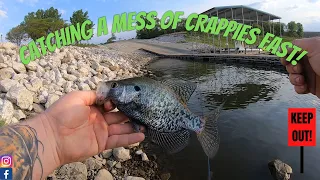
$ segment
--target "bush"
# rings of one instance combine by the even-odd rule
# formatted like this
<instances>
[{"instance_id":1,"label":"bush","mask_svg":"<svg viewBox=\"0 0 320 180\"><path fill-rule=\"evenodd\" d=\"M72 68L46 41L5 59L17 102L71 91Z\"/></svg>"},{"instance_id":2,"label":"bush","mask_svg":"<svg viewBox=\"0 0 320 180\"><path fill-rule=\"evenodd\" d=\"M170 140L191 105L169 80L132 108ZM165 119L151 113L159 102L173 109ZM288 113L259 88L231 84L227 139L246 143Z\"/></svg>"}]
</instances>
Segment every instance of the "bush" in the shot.
<instances>
[{"instance_id":1,"label":"bush","mask_svg":"<svg viewBox=\"0 0 320 180\"><path fill-rule=\"evenodd\" d=\"M0 127L4 126L5 125L5 121L1 119L0 120Z\"/></svg>"}]
</instances>

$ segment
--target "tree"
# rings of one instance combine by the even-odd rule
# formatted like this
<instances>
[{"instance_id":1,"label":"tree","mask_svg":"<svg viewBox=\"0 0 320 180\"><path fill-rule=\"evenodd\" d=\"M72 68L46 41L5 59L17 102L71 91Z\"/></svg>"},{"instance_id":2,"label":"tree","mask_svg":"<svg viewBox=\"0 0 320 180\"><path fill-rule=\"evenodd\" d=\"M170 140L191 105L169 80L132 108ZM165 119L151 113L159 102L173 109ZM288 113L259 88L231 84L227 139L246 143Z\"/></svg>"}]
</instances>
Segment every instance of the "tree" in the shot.
<instances>
[{"instance_id":1,"label":"tree","mask_svg":"<svg viewBox=\"0 0 320 180\"><path fill-rule=\"evenodd\" d=\"M25 30L28 35L31 39L35 40L43 36L47 36L50 33L65 27L65 22L61 17L61 15L58 10L52 7L46 10L44 10L40 9L35 12L28 13L24 18L24 20L22 23L25 28Z\"/></svg>"},{"instance_id":2,"label":"tree","mask_svg":"<svg viewBox=\"0 0 320 180\"><path fill-rule=\"evenodd\" d=\"M114 33L113 32L111 36L107 41L107 43L110 43L114 40L116 40L116 37Z\"/></svg>"},{"instance_id":3,"label":"tree","mask_svg":"<svg viewBox=\"0 0 320 180\"><path fill-rule=\"evenodd\" d=\"M25 29L23 25L19 25L11 29L10 30L6 35L6 39L11 42L17 44L19 47L21 44L21 42L27 39L27 35L25 31Z\"/></svg>"},{"instance_id":4,"label":"tree","mask_svg":"<svg viewBox=\"0 0 320 180\"><path fill-rule=\"evenodd\" d=\"M297 33L299 37L303 37L303 33L304 35L303 30L303 25L301 23L297 23Z\"/></svg>"},{"instance_id":5,"label":"tree","mask_svg":"<svg viewBox=\"0 0 320 180\"><path fill-rule=\"evenodd\" d=\"M87 20L90 20L92 22L90 19L89 19L88 12L89 11L83 12L82 10L83 9L73 12L72 17L70 17L70 21L72 25L76 26L78 22L81 25L83 23ZM94 25L93 23L90 23L92 24L86 26L85 28L86 32L90 29L92 29ZM91 36L90 40L92 38Z\"/></svg>"},{"instance_id":6,"label":"tree","mask_svg":"<svg viewBox=\"0 0 320 180\"><path fill-rule=\"evenodd\" d=\"M297 36L297 31L298 27L295 21L290 21L292 22L289 22L287 26L288 30L288 35L295 37Z\"/></svg>"},{"instance_id":7,"label":"tree","mask_svg":"<svg viewBox=\"0 0 320 180\"><path fill-rule=\"evenodd\" d=\"M162 30L160 27L160 19L156 17L154 17L155 23L155 27L152 29L147 29L145 26L143 29L135 31L137 32L136 38L137 37L139 39L148 39L156 37L165 33L166 32L168 32L168 28L167 30ZM151 24L151 22L145 17L143 17L145 24ZM137 25L141 26L140 22L137 22Z\"/></svg>"}]
</instances>

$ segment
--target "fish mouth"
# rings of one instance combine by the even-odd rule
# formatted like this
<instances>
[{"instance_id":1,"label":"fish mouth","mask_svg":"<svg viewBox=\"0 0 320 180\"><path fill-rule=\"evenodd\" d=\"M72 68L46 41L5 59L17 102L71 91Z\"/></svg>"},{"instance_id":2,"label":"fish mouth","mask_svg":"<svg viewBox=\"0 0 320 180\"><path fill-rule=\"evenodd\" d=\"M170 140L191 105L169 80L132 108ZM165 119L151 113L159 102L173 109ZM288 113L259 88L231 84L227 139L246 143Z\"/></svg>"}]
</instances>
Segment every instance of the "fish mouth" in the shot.
<instances>
[{"instance_id":1,"label":"fish mouth","mask_svg":"<svg viewBox=\"0 0 320 180\"><path fill-rule=\"evenodd\" d=\"M103 105L105 101L109 100L102 94L97 94L96 104L99 105Z\"/></svg>"},{"instance_id":2,"label":"fish mouth","mask_svg":"<svg viewBox=\"0 0 320 180\"><path fill-rule=\"evenodd\" d=\"M96 104L99 105L103 105L105 101L109 100L108 95L111 88L110 89L110 85L109 87L106 82L99 82L97 86L96 95Z\"/></svg>"}]
</instances>

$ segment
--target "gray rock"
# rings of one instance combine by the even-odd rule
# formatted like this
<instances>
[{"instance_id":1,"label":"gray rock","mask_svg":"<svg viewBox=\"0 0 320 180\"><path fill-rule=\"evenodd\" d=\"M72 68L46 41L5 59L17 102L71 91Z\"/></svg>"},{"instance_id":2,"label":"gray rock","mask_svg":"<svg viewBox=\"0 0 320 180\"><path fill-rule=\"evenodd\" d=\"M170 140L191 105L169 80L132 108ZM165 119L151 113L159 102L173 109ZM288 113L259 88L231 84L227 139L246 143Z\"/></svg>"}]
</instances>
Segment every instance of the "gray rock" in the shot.
<instances>
[{"instance_id":1,"label":"gray rock","mask_svg":"<svg viewBox=\"0 0 320 180\"><path fill-rule=\"evenodd\" d=\"M31 61L31 62L26 65L25 65L28 70L32 71L36 71L37 69L38 64L34 61Z\"/></svg>"},{"instance_id":2,"label":"gray rock","mask_svg":"<svg viewBox=\"0 0 320 180\"><path fill-rule=\"evenodd\" d=\"M149 161L148 157L147 157L146 153L142 153L141 156L142 157L142 161Z\"/></svg>"},{"instance_id":3,"label":"gray rock","mask_svg":"<svg viewBox=\"0 0 320 180\"><path fill-rule=\"evenodd\" d=\"M108 150L103 151L101 154L103 158L107 159L111 157L112 155L112 149L108 149Z\"/></svg>"},{"instance_id":4,"label":"gray rock","mask_svg":"<svg viewBox=\"0 0 320 180\"><path fill-rule=\"evenodd\" d=\"M73 81L77 80L77 77L75 75L69 74L65 74L64 73L63 78L69 81Z\"/></svg>"},{"instance_id":5,"label":"gray rock","mask_svg":"<svg viewBox=\"0 0 320 180\"><path fill-rule=\"evenodd\" d=\"M273 176L274 180L288 180L290 179L290 175L293 173L292 169L289 165L285 163L280 160L276 159L268 163L268 167L270 171L272 176Z\"/></svg>"},{"instance_id":6,"label":"gray rock","mask_svg":"<svg viewBox=\"0 0 320 180\"><path fill-rule=\"evenodd\" d=\"M4 69L0 69L0 80L7 79L11 79L15 73L15 71L11 68L2 68Z\"/></svg>"},{"instance_id":7,"label":"gray rock","mask_svg":"<svg viewBox=\"0 0 320 180\"><path fill-rule=\"evenodd\" d=\"M26 117L26 115L22 112L24 111L19 110L15 110L14 114L12 115L18 120L25 119Z\"/></svg>"},{"instance_id":8,"label":"gray rock","mask_svg":"<svg viewBox=\"0 0 320 180\"><path fill-rule=\"evenodd\" d=\"M9 67L8 66L8 65L4 63L0 63L0 69L5 68ZM0 53L0 55L1 55L1 54Z\"/></svg>"},{"instance_id":9,"label":"gray rock","mask_svg":"<svg viewBox=\"0 0 320 180\"><path fill-rule=\"evenodd\" d=\"M24 64L16 62L13 62L12 66L15 71L15 72L20 73L26 73L26 69Z\"/></svg>"},{"instance_id":10,"label":"gray rock","mask_svg":"<svg viewBox=\"0 0 320 180\"><path fill-rule=\"evenodd\" d=\"M13 117L11 119L6 121L6 124L10 124L19 123L19 120L17 118Z\"/></svg>"},{"instance_id":11,"label":"gray rock","mask_svg":"<svg viewBox=\"0 0 320 180\"><path fill-rule=\"evenodd\" d=\"M161 174L160 178L162 179L160 180L169 180L171 176L171 174L169 173L163 173L165 174Z\"/></svg>"},{"instance_id":12,"label":"gray rock","mask_svg":"<svg viewBox=\"0 0 320 180\"><path fill-rule=\"evenodd\" d=\"M7 123L8 119L10 122L12 118L14 113L14 109L13 104L9 101L4 99L0 99L0 119L2 119L6 121Z\"/></svg>"},{"instance_id":13,"label":"gray rock","mask_svg":"<svg viewBox=\"0 0 320 180\"><path fill-rule=\"evenodd\" d=\"M131 148L139 146L140 143L138 142L133 144L132 144L127 147L130 148Z\"/></svg>"},{"instance_id":14,"label":"gray rock","mask_svg":"<svg viewBox=\"0 0 320 180\"><path fill-rule=\"evenodd\" d=\"M96 87L95 83L94 83L91 81L87 79L85 82L86 83L89 85L90 89L93 89L91 90L96 89Z\"/></svg>"},{"instance_id":15,"label":"gray rock","mask_svg":"<svg viewBox=\"0 0 320 180\"><path fill-rule=\"evenodd\" d=\"M81 75L81 77L87 77L89 74L89 70L87 68L83 67L82 66L79 70L79 72Z\"/></svg>"},{"instance_id":16,"label":"gray rock","mask_svg":"<svg viewBox=\"0 0 320 180\"><path fill-rule=\"evenodd\" d=\"M103 80L95 76L93 76L90 80L97 85L97 84L101 81Z\"/></svg>"},{"instance_id":17,"label":"gray rock","mask_svg":"<svg viewBox=\"0 0 320 180\"><path fill-rule=\"evenodd\" d=\"M81 83L78 85L79 89L80 90L91 90L89 85L85 83Z\"/></svg>"},{"instance_id":18,"label":"gray rock","mask_svg":"<svg viewBox=\"0 0 320 180\"><path fill-rule=\"evenodd\" d=\"M44 67L48 64L47 60L43 59L40 59L39 61L39 65L43 67Z\"/></svg>"},{"instance_id":19,"label":"gray rock","mask_svg":"<svg viewBox=\"0 0 320 180\"><path fill-rule=\"evenodd\" d=\"M118 65L114 65L116 66L109 66L109 69L112 71L116 71L120 69Z\"/></svg>"},{"instance_id":20,"label":"gray rock","mask_svg":"<svg viewBox=\"0 0 320 180\"><path fill-rule=\"evenodd\" d=\"M130 152L131 151L122 147L120 147L118 148L113 149L113 155L117 160L121 162L131 159Z\"/></svg>"},{"instance_id":21,"label":"gray rock","mask_svg":"<svg viewBox=\"0 0 320 180\"><path fill-rule=\"evenodd\" d=\"M21 81L19 80L25 79L29 76L26 74L14 74L12 78L12 80Z\"/></svg>"},{"instance_id":22,"label":"gray rock","mask_svg":"<svg viewBox=\"0 0 320 180\"><path fill-rule=\"evenodd\" d=\"M97 72L102 72L104 68L103 69L103 65L102 67L98 62L93 61L91 67Z\"/></svg>"},{"instance_id":23,"label":"gray rock","mask_svg":"<svg viewBox=\"0 0 320 180\"><path fill-rule=\"evenodd\" d=\"M63 63L68 63L73 61L74 60L74 56L69 52L67 52L65 57L60 61Z\"/></svg>"},{"instance_id":24,"label":"gray rock","mask_svg":"<svg viewBox=\"0 0 320 180\"><path fill-rule=\"evenodd\" d=\"M32 90L33 92L37 92L43 85L43 81L40 79L36 77L34 79L33 77L30 81L31 87L32 85Z\"/></svg>"},{"instance_id":25,"label":"gray rock","mask_svg":"<svg viewBox=\"0 0 320 180\"><path fill-rule=\"evenodd\" d=\"M77 66L73 65L69 65L67 68L67 72L71 74L73 72L77 70Z\"/></svg>"},{"instance_id":26,"label":"gray rock","mask_svg":"<svg viewBox=\"0 0 320 180\"><path fill-rule=\"evenodd\" d=\"M49 94L47 101L45 105L45 107L46 109L50 107L53 103L59 99L59 96L55 94Z\"/></svg>"},{"instance_id":27,"label":"gray rock","mask_svg":"<svg viewBox=\"0 0 320 180\"><path fill-rule=\"evenodd\" d=\"M42 113L45 109L42 105L34 103L33 106L33 110L37 113Z\"/></svg>"},{"instance_id":28,"label":"gray rock","mask_svg":"<svg viewBox=\"0 0 320 180\"><path fill-rule=\"evenodd\" d=\"M76 162L68 164L62 166L57 173L57 175L56 175L58 179L66 179L87 180L87 170L86 165L80 162Z\"/></svg>"},{"instance_id":29,"label":"gray rock","mask_svg":"<svg viewBox=\"0 0 320 180\"><path fill-rule=\"evenodd\" d=\"M94 180L114 180L113 176L112 175L109 171L105 169L101 169L97 174Z\"/></svg>"},{"instance_id":30,"label":"gray rock","mask_svg":"<svg viewBox=\"0 0 320 180\"><path fill-rule=\"evenodd\" d=\"M141 177L128 176L124 179L127 180L145 180L145 179Z\"/></svg>"},{"instance_id":31,"label":"gray rock","mask_svg":"<svg viewBox=\"0 0 320 180\"><path fill-rule=\"evenodd\" d=\"M137 155L140 155L144 152L142 150L138 150L134 153Z\"/></svg>"},{"instance_id":32,"label":"gray rock","mask_svg":"<svg viewBox=\"0 0 320 180\"><path fill-rule=\"evenodd\" d=\"M1 80L0 83L0 90L3 92L8 92L11 87L19 83L18 81L9 79L3 79L5 80Z\"/></svg>"},{"instance_id":33,"label":"gray rock","mask_svg":"<svg viewBox=\"0 0 320 180\"><path fill-rule=\"evenodd\" d=\"M114 166L119 169L122 168L121 163L119 162Z\"/></svg>"},{"instance_id":34,"label":"gray rock","mask_svg":"<svg viewBox=\"0 0 320 180\"><path fill-rule=\"evenodd\" d=\"M112 169L111 172L113 175L116 175L117 173L116 169Z\"/></svg>"},{"instance_id":35,"label":"gray rock","mask_svg":"<svg viewBox=\"0 0 320 180\"><path fill-rule=\"evenodd\" d=\"M91 158L86 159L84 163L86 166L88 170L97 170L101 169L103 165L102 162L94 158L90 157Z\"/></svg>"},{"instance_id":36,"label":"gray rock","mask_svg":"<svg viewBox=\"0 0 320 180\"><path fill-rule=\"evenodd\" d=\"M0 55L0 63L3 63L7 60L5 56L1 54Z\"/></svg>"},{"instance_id":37,"label":"gray rock","mask_svg":"<svg viewBox=\"0 0 320 180\"><path fill-rule=\"evenodd\" d=\"M108 160L107 163L110 168L111 168L117 164L117 162L112 160Z\"/></svg>"},{"instance_id":38,"label":"gray rock","mask_svg":"<svg viewBox=\"0 0 320 180\"><path fill-rule=\"evenodd\" d=\"M29 109L30 105L31 107L33 103L33 94L32 92L28 90L24 87L20 85L15 85L11 87L6 95L7 99L14 103L19 107L22 109Z\"/></svg>"},{"instance_id":39,"label":"gray rock","mask_svg":"<svg viewBox=\"0 0 320 180\"><path fill-rule=\"evenodd\" d=\"M69 81L67 81L66 83L65 81L64 87L63 85L64 91L65 93L69 93L69 92L73 91L72 86L73 86L73 82Z\"/></svg>"}]
</instances>

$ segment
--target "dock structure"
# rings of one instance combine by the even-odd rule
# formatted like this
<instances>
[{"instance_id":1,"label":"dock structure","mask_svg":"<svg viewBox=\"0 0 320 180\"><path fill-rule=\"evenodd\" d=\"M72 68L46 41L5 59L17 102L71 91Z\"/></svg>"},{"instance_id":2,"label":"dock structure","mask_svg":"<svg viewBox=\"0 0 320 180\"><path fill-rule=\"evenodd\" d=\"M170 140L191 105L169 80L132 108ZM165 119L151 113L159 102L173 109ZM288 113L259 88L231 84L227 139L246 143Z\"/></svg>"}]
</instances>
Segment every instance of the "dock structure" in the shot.
<instances>
[{"instance_id":1,"label":"dock structure","mask_svg":"<svg viewBox=\"0 0 320 180\"><path fill-rule=\"evenodd\" d=\"M176 59L193 60L198 60L208 62L230 62L242 64L262 65L266 65L278 67L282 67L283 66L280 61L280 58L276 56L272 55L261 55L263 54L257 55L233 54L215 54L211 53L205 54L180 54L182 53L177 54L171 53L173 54L165 54L154 51L147 48L141 48L140 50L153 54L159 57L160 58L172 58Z\"/></svg>"},{"instance_id":2,"label":"dock structure","mask_svg":"<svg viewBox=\"0 0 320 180\"><path fill-rule=\"evenodd\" d=\"M274 34L275 34L275 25L274 20L279 20L279 32L278 36L282 37L282 33L283 29L281 29L281 17L272 14L256 9L247 6L241 5L237 5L235 6L228 6L214 7L202 13L209 16L209 18L213 16L220 18L224 18L228 20L233 20L239 23L257 27L261 27L262 33L258 35L257 42L260 43L262 39L260 36L264 37L264 34L268 32ZM227 35L226 40L227 44L223 45L221 43L221 34L217 35L212 35L213 53L229 53L227 54L234 53L240 53L244 52L246 55L246 50L248 47L242 42L237 41L233 41L235 45L234 49L229 49L229 40ZM219 48L215 47L215 36L217 36ZM255 51L257 51L260 55L261 49L257 47L254 47ZM264 22L270 28L265 29ZM253 47L250 48L253 49ZM209 38L209 33L208 36Z\"/></svg>"}]
</instances>

